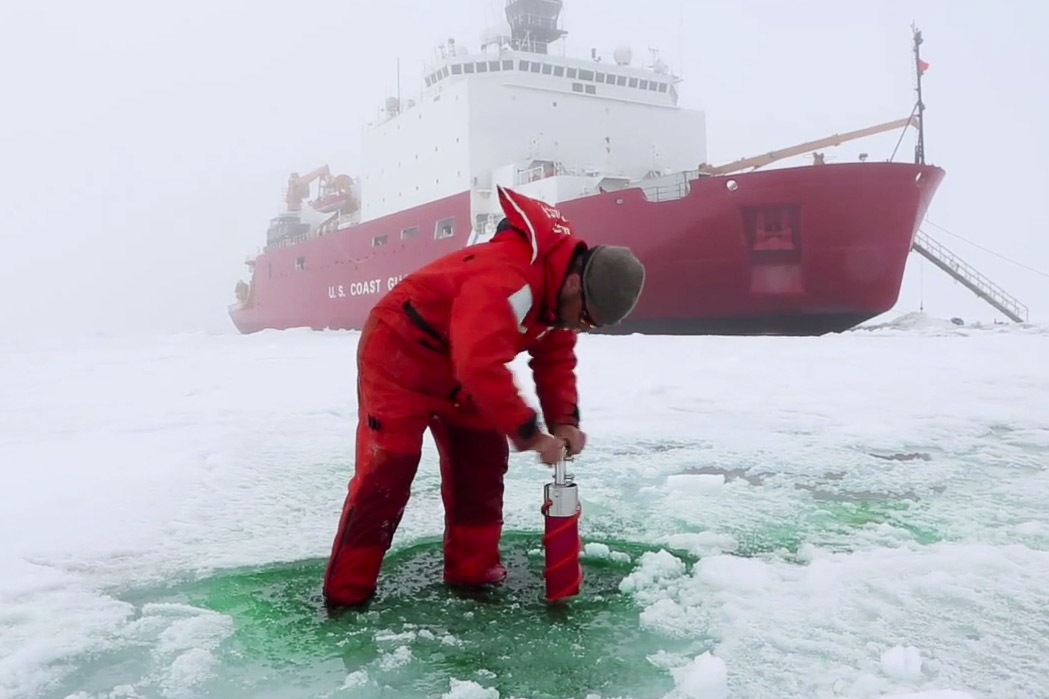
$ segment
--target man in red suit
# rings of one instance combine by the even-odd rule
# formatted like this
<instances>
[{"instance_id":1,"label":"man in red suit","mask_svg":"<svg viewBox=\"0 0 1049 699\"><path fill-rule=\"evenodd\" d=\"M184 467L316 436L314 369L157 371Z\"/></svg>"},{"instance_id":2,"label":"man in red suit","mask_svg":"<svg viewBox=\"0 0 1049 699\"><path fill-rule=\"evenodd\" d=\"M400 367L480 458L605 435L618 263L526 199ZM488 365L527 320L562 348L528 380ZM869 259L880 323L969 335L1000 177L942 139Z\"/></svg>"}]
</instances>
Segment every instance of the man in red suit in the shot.
<instances>
[{"instance_id":1,"label":"man in red suit","mask_svg":"<svg viewBox=\"0 0 1049 699\"><path fill-rule=\"evenodd\" d=\"M497 191L505 217L491 241L452 252L407 276L377 303L363 327L358 347L358 419L355 466L325 574L323 590L329 605L354 605L373 596L381 564L402 516L419 462L424 431L429 427L439 450L445 520L444 537L444 580L450 584L477 585L501 581L507 575L498 551L502 528L503 478L508 466L508 439L518 451L534 450L544 464L556 464L565 446L572 455L584 449L585 435L580 431L574 348L578 331L620 322L634 308L643 287L644 268L627 248L612 246L587 247L556 208L501 187ZM521 398L507 363L528 350L546 433L539 427L539 415Z\"/></svg>"}]
</instances>

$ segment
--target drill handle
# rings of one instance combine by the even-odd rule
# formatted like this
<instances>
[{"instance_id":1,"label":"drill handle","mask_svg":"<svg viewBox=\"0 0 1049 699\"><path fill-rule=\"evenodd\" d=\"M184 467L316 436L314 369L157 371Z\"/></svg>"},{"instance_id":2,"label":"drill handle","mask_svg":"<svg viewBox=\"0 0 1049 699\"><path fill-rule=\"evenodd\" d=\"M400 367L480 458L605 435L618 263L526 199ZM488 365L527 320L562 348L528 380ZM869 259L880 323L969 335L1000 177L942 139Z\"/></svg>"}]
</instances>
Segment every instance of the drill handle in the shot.
<instances>
[{"instance_id":1,"label":"drill handle","mask_svg":"<svg viewBox=\"0 0 1049 699\"><path fill-rule=\"evenodd\" d=\"M562 448L560 457L554 469L554 482L558 485L564 485L568 482L567 465L567 461L572 460L568 455L568 446L566 443Z\"/></svg>"}]
</instances>

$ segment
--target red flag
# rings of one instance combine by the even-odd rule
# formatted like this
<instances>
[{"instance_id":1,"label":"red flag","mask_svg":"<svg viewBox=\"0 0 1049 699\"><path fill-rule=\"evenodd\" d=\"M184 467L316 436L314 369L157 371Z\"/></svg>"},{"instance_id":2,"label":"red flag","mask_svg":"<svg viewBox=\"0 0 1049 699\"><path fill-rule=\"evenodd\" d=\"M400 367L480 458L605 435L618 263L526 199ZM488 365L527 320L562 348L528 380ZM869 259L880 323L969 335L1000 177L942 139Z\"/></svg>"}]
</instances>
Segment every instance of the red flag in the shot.
<instances>
[{"instance_id":1,"label":"red flag","mask_svg":"<svg viewBox=\"0 0 1049 699\"><path fill-rule=\"evenodd\" d=\"M918 59L918 65L919 73L922 74L929 68L929 63L921 59Z\"/></svg>"}]
</instances>

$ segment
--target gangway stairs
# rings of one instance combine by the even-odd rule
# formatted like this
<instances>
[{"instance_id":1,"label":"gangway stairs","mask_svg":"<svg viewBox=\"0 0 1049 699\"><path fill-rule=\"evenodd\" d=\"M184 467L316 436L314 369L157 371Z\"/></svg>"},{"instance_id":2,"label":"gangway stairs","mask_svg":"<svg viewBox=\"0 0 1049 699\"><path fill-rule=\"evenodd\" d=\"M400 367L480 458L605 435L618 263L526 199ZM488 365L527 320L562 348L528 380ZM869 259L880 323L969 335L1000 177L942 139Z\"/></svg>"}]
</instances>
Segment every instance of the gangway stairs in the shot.
<instances>
[{"instance_id":1,"label":"gangway stairs","mask_svg":"<svg viewBox=\"0 0 1049 699\"><path fill-rule=\"evenodd\" d=\"M919 230L915 238L912 249L924 257L1013 321L1019 323L1028 322L1028 308L1016 299L923 231Z\"/></svg>"}]
</instances>

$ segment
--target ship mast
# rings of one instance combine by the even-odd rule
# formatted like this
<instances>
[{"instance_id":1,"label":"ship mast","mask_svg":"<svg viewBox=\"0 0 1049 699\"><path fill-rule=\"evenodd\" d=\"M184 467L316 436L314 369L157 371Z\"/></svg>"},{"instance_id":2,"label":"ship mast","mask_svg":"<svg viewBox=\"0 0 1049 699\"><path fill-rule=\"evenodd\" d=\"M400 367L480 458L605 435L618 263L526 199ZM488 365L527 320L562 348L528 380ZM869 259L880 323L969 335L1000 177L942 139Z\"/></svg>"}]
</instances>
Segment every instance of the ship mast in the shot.
<instances>
[{"instance_id":1,"label":"ship mast","mask_svg":"<svg viewBox=\"0 0 1049 699\"><path fill-rule=\"evenodd\" d=\"M505 13L511 29L511 45L514 50L539 54L547 54L549 44L563 37L567 32L557 26L558 18L563 6L562 0L506 0Z\"/></svg>"},{"instance_id":2,"label":"ship mast","mask_svg":"<svg viewBox=\"0 0 1049 699\"><path fill-rule=\"evenodd\" d=\"M912 24L913 37L914 43L915 65L917 80L917 103L916 107L918 118L918 137L915 149L915 163L925 165L924 133L924 105L921 86L922 74L928 65L920 58L920 46L923 41L921 31L916 26Z\"/></svg>"}]
</instances>

